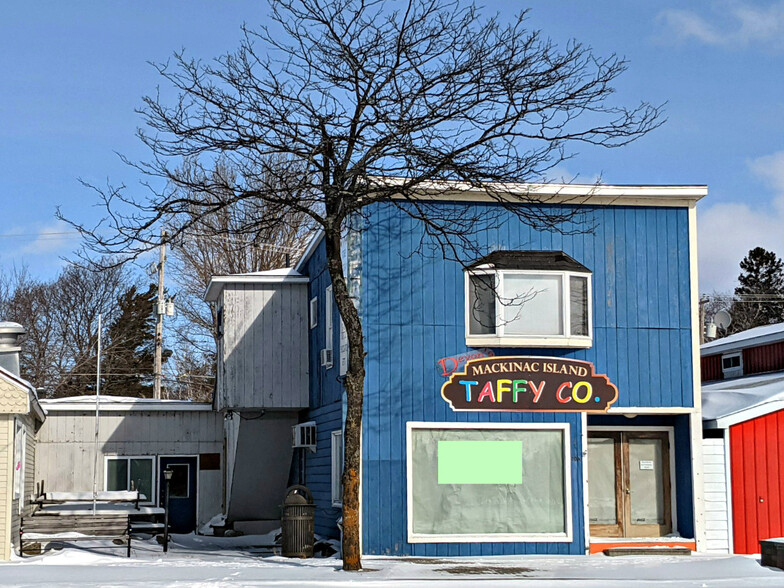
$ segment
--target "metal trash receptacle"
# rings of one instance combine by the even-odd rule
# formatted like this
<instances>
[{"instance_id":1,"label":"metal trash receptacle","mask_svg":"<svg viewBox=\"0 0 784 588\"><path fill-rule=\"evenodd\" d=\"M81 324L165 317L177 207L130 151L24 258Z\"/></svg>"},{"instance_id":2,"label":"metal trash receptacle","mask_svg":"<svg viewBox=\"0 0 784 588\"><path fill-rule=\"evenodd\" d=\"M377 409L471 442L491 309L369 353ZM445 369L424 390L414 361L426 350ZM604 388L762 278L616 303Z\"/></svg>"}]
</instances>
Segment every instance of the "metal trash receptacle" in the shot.
<instances>
[{"instance_id":1,"label":"metal trash receptacle","mask_svg":"<svg viewBox=\"0 0 784 588\"><path fill-rule=\"evenodd\" d=\"M314 542L314 520L315 508L311 491L305 486L298 485L288 488L282 507L282 539L281 554L286 557L313 558Z\"/></svg>"}]
</instances>

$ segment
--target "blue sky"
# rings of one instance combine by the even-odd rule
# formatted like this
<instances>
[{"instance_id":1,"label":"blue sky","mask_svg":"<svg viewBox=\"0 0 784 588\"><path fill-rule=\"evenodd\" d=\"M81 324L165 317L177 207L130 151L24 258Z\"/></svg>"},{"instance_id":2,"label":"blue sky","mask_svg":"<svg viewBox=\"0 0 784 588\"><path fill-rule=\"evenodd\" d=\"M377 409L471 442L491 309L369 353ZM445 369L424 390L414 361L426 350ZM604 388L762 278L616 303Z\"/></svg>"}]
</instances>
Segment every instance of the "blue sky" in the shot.
<instances>
[{"instance_id":1,"label":"blue sky","mask_svg":"<svg viewBox=\"0 0 784 588\"><path fill-rule=\"evenodd\" d=\"M784 2L614 2L599 0L538 0L525 3L500 0L483 9L507 17L524 6L530 7L529 23L561 45L573 37L602 55L617 53L631 62L617 85L619 101L631 105L641 100L667 104L667 124L633 145L619 150L586 149L559 169L563 176L589 182L600 175L606 183L639 184L708 184L710 192L699 207L701 292L732 289L738 273L738 262L750 248L760 245L784 255ZM71 218L89 222L99 219L94 194L80 185L78 178L101 185L107 181L137 190L138 176L118 161L117 152L138 160L146 155L134 134L141 119L133 112L161 81L147 61L163 61L182 47L195 57L209 59L236 47L241 23L263 24L267 10L265 2L232 0L96 1L15 3L6 5L0 27L0 69L3 79L0 95L0 208L4 222L0 234L0 269L27 263L33 274L49 278L79 242L73 234L50 234L70 231L53 218L57 205Z\"/></svg>"}]
</instances>

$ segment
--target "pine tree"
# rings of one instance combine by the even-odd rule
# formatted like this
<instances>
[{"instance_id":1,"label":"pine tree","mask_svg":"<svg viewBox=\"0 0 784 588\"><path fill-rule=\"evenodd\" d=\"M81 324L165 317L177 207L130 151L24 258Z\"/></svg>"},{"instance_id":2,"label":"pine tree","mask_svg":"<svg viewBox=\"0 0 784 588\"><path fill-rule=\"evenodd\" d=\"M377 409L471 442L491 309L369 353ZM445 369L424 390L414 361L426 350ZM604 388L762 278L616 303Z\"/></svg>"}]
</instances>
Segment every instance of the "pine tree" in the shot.
<instances>
[{"instance_id":1,"label":"pine tree","mask_svg":"<svg viewBox=\"0 0 784 588\"><path fill-rule=\"evenodd\" d=\"M784 321L784 263L776 254L761 247L755 247L740 263L741 273L738 278L739 284L734 293L735 297L730 310L733 320L729 330L733 333L759 326L777 323Z\"/></svg>"},{"instance_id":2,"label":"pine tree","mask_svg":"<svg viewBox=\"0 0 784 588\"><path fill-rule=\"evenodd\" d=\"M153 309L156 302L157 288L152 284L146 292L139 292L134 285L118 297L119 315L108 325L102 364L102 394L123 396L152 397L152 376L154 368L155 338L155 316Z\"/></svg>"}]
</instances>

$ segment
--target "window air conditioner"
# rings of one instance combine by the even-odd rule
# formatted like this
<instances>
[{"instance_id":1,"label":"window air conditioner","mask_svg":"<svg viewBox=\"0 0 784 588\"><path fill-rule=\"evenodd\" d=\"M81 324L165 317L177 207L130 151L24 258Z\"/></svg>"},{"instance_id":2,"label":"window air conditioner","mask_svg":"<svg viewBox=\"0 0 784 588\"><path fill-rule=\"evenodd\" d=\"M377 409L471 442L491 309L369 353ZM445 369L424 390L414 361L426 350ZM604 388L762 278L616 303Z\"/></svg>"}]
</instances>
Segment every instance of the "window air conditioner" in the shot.
<instances>
[{"instance_id":1,"label":"window air conditioner","mask_svg":"<svg viewBox=\"0 0 784 588\"><path fill-rule=\"evenodd\" d=\"M305 423L299 424L292 427L292 444L293 448L307 448L314 452L316 451L316 424L313 420Z\"/></svg>"},{"instance_id":2,"label":"window air conditioner","mask_svg":"<svg viewBox=\"0 0 784 588\"><path fill-rule=\"evenodd\" d=\"M328 368L332 367L333 363L333 349L322 349L320 353L320 365Z\"/></svg>"}]
</instances>

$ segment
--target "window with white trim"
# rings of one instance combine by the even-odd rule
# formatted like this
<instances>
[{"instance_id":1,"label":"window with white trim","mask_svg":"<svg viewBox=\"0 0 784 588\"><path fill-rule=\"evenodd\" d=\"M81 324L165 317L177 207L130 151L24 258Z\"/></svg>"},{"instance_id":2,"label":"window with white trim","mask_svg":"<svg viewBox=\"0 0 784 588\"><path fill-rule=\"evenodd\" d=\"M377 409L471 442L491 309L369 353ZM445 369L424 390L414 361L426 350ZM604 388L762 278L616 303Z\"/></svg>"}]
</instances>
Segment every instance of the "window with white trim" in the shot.
<instances>
[{"instance_id":1,"label":"window with white trim","mask_svg":"<svg viewBox=\"0 0 784 588\"><path fill-rule=\"evenodd\" d=\"M499 346L588 347L592 346L591 271L561 252L498 251L471 265L466 272L466 341L469 346Z\"/></svg>"},{"instance_id":2,"label":"window with white trim","mask_svg":"<svg viewBox=\"0 0 784 588\"><path fill-rule=\"evenodd\" d=\"M325 312L324 316L325 330L325 346L322 351L321 364L327 371L333 367L333 348L334 344L333 323L333 290L331 285L325 289Z\"/></svg>"},{"instance_id":3,"label":"window with white trim","mask_svg":"<svg viewBox=\"0 0 784 588\"><path fill-rule=\"evenodd\" d=\"M309 315L309 328L312 329L316 327L318 323L318 297L315 297L310 300Z\"/></svg>"},{"instance_id":4,"label":"window with white trim","mask_svg":"<svg viewBox=\"0 0 784 588\"><path fill-rule=\"evenodd\" d=\"M408 512L408 538L411 543L443 542L570 542L572 537L569 423L410 423L407 432Z\"/></svg>"},{"instance_id":5,"label":"window with white trim","mask_svg":"<svg viewBox=\"0 0 784 588\"><path fill-rule=\"evenodd\" d=\"M344 454L343 449L343 435L342 430L336 430L331 433L331 499L333 507L342 507L342 479Z\"/></svg>"},{"instance_id":6,"label":"window with white trim","mask_svg":"<svg viewBox=\"0 0 784 588\"><path fill-rule=\"evenodd\" d=\"M139 502L146 504L155 504L155 458L151 456L106 456L105 461L105 477L104 489L108 491L129 491L138 490L146 499Z\"/></svg>"},{"instance_id":7,"label":"window with white trim","mask_svg":"<svg viewBox=\"0 0 784 588\"><path fill-rule=\"evenodd\" d=\"M24 500L24 492L26 457L26 452L27 430L23 423L20 419L15 419L14 444L13 481L13 499L19 501L19 512L22 512Z\"/></svg>"},{"instance_id":8,"label":"window with white trim","mask_svg":"<svg viewBox=\"0 0 784 588\"><path fill-rule=\"evenodd\" d=\"M724 378L729 378L738 377L743 375L743 361L742 352L734 352L736 353L723 354L721 359L722 365L722 370Z\"/></svg>"}]
</instances>

